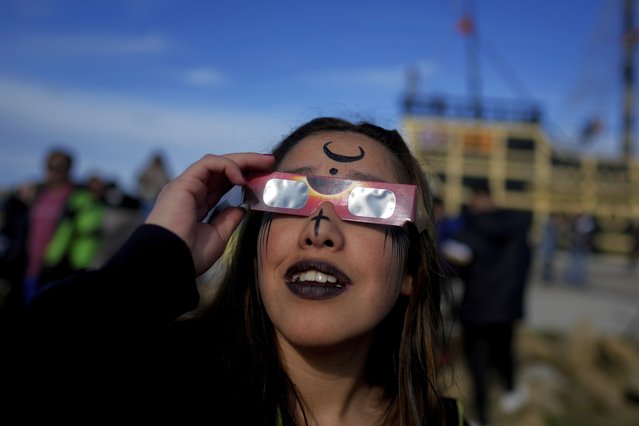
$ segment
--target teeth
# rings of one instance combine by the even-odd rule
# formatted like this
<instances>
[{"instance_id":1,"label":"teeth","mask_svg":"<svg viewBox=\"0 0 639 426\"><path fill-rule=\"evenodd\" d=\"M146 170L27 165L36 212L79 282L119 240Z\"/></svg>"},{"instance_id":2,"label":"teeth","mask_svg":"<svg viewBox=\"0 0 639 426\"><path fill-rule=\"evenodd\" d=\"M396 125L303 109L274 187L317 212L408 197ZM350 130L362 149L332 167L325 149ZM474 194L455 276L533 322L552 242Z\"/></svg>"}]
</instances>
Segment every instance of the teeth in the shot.
<instances>
[{"instance_id":1,"label":"teeth","mask_svg":"<svg viewBox=\"0 0 639 426\"><path fill-rule=\"evenodd\" d=\"M292 277L292 282L298 282L296 281L305 282L312 282L325 283L327 282L333 284L337 283L337 279L335 276L314 270L310 270L303 272L294 274ZM340 284L337 284L336 287L341 288L344 286Z\"/></svg>"}]
</instances>

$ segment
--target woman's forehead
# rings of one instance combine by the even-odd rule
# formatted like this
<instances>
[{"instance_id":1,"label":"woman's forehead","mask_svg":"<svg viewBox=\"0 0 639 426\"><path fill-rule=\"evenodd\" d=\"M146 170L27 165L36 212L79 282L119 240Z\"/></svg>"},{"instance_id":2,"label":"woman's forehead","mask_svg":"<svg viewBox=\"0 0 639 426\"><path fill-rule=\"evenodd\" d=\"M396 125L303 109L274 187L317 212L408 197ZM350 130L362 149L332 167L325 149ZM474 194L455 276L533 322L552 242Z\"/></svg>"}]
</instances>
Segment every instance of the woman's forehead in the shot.
<instances>
[{"instance_id":1,"label":"woman's forehead","mask_svg":"<svg viewBox=\"0 0 639 426\"><path fill-rule=\"evenodd\" d=\"M294 146L283 158L278 168L283 171L298 170L316 170L316 174L343 177L353 173L368 174L375 176L380 176L378 180L391 181L397 180L395 170L393 154L377 141L364 135L350 132L322 132L303 139Z\"/></svg>"}]
</instances>

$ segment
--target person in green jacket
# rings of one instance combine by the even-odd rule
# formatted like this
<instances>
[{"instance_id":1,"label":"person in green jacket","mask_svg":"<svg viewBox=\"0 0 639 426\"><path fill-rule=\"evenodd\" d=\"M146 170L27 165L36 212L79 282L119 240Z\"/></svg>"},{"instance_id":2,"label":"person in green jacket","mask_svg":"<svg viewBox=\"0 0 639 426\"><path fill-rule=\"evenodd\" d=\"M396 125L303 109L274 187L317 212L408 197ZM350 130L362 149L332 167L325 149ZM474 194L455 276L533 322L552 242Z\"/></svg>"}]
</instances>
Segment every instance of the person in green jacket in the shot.
<instances>
[{"instance_id":1,"label":"person in green jacket","mask_svg":"<svg viewBox=\"0 0 639 426\"><path fill-rule=\"evenodd\" d=\"M52 238L47 245L44 258L44 266L41 278L41 282L47 282L64 276L75 271L81 270L90 266L94 257L99 250L102 239L101 230L105 208L104 204L87 189L77 187L71 194L68 199L62 216Z\"/></svg>"}]
</instances>

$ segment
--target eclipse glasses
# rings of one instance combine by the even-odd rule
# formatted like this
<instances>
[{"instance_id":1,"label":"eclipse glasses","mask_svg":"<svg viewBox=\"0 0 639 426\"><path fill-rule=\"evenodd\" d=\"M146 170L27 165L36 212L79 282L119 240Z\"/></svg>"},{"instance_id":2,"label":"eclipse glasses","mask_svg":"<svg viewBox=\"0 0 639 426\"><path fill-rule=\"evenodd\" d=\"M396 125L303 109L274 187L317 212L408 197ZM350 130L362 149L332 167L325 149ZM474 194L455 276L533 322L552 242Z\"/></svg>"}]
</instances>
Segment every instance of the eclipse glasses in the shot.
<instances>
[{"instance_id":1,"label":"eclipse glasses","mask_svg":"<svg viewBox=\"0 0 639 426\"><path fill-rule=\"evenodd\" d=\"M332 203L337 214L341 220L397 226L402 226L407 222L414 222L417 196L416 186L412 185L382 182L362 181L320 176L309 176L278 172L253 175L244 188L244 200L253 210L302 216L309 216L324 202Z\"/></svg>"}]
</instances>

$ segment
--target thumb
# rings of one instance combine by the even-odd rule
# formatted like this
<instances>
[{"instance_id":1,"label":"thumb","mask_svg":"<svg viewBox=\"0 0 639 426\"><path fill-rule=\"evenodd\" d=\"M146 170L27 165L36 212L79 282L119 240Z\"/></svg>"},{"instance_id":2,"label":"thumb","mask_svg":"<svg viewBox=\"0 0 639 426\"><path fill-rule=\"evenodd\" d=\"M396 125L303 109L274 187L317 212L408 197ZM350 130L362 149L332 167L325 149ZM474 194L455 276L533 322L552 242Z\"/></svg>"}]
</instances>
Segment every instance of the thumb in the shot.
<instances>
[{"instance_id":1,"label":"thumb","mask_svg":"<svg viewBox=\"0 0 639 426\"><path fill-rule=\"evenodd\" d=\"M196 261L196 268L198 275L206 271L222 255L229 240L232 234L242 220L246 213L244 209L237 207L230 207L218 214L210 224L199 224L205 231L199 233L199 237L203 239L196 246L193 256Z\"/></svg>"}]
</instances>

